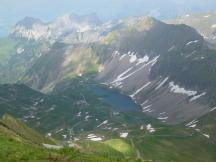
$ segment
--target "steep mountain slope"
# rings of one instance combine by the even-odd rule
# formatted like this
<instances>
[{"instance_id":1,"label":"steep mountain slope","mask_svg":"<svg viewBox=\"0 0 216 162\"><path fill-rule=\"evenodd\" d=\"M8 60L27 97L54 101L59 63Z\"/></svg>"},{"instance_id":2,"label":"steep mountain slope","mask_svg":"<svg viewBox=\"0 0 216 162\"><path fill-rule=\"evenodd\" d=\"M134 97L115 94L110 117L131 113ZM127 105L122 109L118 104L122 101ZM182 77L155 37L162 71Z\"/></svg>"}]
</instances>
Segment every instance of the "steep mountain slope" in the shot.
<instances>
[{"instance_id":1,"label":"steep mountain slope","mask_svg":"<svg viewBox=\"0 0 216 162\"><path fill-rule=\"evenodd\" d=\"M215 144L216 142L215 130L216 126L215 122L216 120L216 114L215 112L216 108L212 108L209 113L197 119L195 119L187 123L185 123L185 126L188 127L188 128L200 133L204 135L205 137L210 138L211 138L211 142Z\"/></svg>"},{"instance_id":2,"label":"steep mountain slope","mask_svg":"<svg viewBox=\"0 0 216 162\"><path fill-rule=\"evenodd\" d=\"M46 138L29 128L23 123L19 120L12 117L6 114L0 121L0 143L1 147L0 154L0 159L3 161L44 161L63 161L67 162L72 161L77 161L75 160L86 162L98 162L102 161L107 162L111 161L114 162L120 161L127 162L137 161L134 158L133 160L125 159L121 154L121 153L112 148L107 145L98 143L91 144L92 146L98 145L105 150L106 150L106 154L101 151L93 152L89 150L83 146L79 146L80 151L76 149L69 147L64 148L60 145L56 145L53 140ZM107 156L113 156L111 158Z\"/></svg>"},{"instance_id":3,"label":"steep mountain slope","mask_svg":"<svg viewBox=\"0 0 216 162\"><path fill-rule=\"evenodd\" d=\"M55 144L55 142L49 139L44 137L38 133L27 127L21 120L15 119L9 115L4 115L0 121L1 129L1 133L3 133L9 137L14 138L18 140L28 142L34 144L40 144L44 143L51 144Z\"/></svg>"},{"instance_id":4,"label":"steep mountain slope","mask_svg":"<svg viewBox=\"0 0 216 162\"><path fill-rule=\"evenodd\" d=\"M78 76L82 76L85 73L90 73L97 72L99 64L98 63L98 59L99 59L95 54L91 46L85 45L76 46L70 45L66 45L62 43L55 43L47 54L41 57L28 72L24 77L22 80L25 83L31 86L32 88L40 90L44 92L47 92L52 91L56 84L66 79L70 79Z\"/></svg>"},{"instance_id":5,"label":"steep mountain slope","mask_svg":"<svg viewBox=\"0 0 216 162\"><path fill-rule=\"evenodd\" d=\"M211 109L204 104L195 100L206 95L205 90L208 86L208 85L200 83L197 77L200 77L207 82L209 82L210 76L214 77L213 73L206 77L202 77L203 75L204 68L211 68L210 64L206 65L205 59L212 59L214 51L209 50L203 38L193 29L184 25L169 25L150 19L154 25L149 29L145 29L146 20L140 20L131 27L131 33L126 30L118 31L116 37L113 41L114 46L111 58L106 63L103 71L99 73L97 79L101 82L115 87L119 89L124 93L131 96L135 101L143 107L143 112L150 114L164 122L173 123L179 123L207 113ZM196 64L201 66L199 70L192 66L191 63ZM138 26L144 22L144 30L138 30L143 29ZM210 90L213 86L209 85L209 93L215 92ZM181 77L186 75L186 78Z\"/></svg>"},{"instance_id":6,"label":"steep mountain slope","mask_svg":"<svg viewBox=\"0 0 216 162\"><path fill-rule=\"evenodd\" d=\"M39 58L49 50L49 44L45 42L38 42L26 41L18 39L15 39L11 37L6 37L8 38L1 38L0 41L0 59L1 57L0 65L1 69L0 76L0 82L1 84L6 83L16 83L33 65L37 60Z\"/></svg>"},{"instance_id":7,"label":"steep mountain slope","mask_svg":"<svg viewBox=\"0 0 216 162\"><path fill-rule=\"evenodd\" d=\"M178 17L175 19L167 21L169 23L182 24L186 24L190 26L195 28L199 33L205 37L205 39L211 42L213 42L215 43L216 24L216 20L215 19L216 13L214 12L206 12L208 13L203 13L193 14L189 15L189 14L182 16Z\"/></svg>"},{"instance_id":8,"label":"steep mountain slope","mask_svg":"<svg viewBox=\"0 0 216 162\"><path fill-rule=\"evenodd\" d=\"M181 123L201 116L209 112L214 105L214 99L215 93L214 86L215 80L214 61L215 59L214 50L209 49L207 42L191 27L184 25L170 25L148 17L143 17L139 18L131 18L118 22L115 29L114 28L106 34L100 37L100 41L88 44L75 44L66 45L63 43L57 43L53 45L49 53L40 59L29 71L22 81L35 89L48 93L59 83L67 79L81 76L86 73L99 73L95 79L99 82L117 88L125 94L132 97L136 103L142 106L143 112L153 116L161 120L172 124Z\"/></svg>"}]
</instances>

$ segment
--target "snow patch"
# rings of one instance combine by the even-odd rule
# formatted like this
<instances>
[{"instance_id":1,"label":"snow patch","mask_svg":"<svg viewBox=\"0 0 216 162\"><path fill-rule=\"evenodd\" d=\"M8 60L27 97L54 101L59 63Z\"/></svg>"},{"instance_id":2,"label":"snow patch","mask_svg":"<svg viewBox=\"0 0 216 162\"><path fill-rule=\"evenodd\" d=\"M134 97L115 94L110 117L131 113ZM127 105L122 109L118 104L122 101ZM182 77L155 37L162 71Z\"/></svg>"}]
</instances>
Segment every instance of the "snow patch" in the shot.
<instances>
[{"instance_id":1,"label":"snow patch","mask_svg":"<svg viewBox=\"0 0 216 162\"><path fill-rule=\"evenodd\" d=\"M203 96L206 95L206 92L204 92L199 95L193 96L190 100L190 102L194 101Z\"/></svg>"},{"instance_id":2,"label":"snow patch","mask_svg":"<svg viewBox=\"0 0 216 162\"><path fill-rule=\"evenodd\" d=\"M44 101L44 99L40 99L39 102L39 103L43 103Z\"/></svg>"},{"instance_id":3,"label":"snow patch","mask_svg":"<svg viewBox=\"0 0 216 162\"><path fill-rule=\"evenodd\" d=\"M169 77L167 77L154 89L157 90L159 89L168 81Z\"/></svg>"},{"instance_id":4,"label":"snow patch","mask_svg":"<svg viewBox=\"0 0 216 162\"><path fill-rule=\"evenodd\" d=\"M55 132L56 133L58 133L64 130L63 128L60 129Z\"/></svg>"},{"instance_id":5,"label":"snow patch","mask_svg":"<svg viewBox=\"0 0 216 162\"><path fill-rule=\"evenodd\" d=\"M167 117L159 117L156 119L161 120L167 120L169 118Z\"/></svg>"},{"instance_id":6,"label":"snow patch","mask_svg":"<svg viewBox=\"0 0 216 162\"><path fill-rule=\"evenodd\" d=\"M116 116L120 114L119 112L113 112L113 115Z\"/></svg>"},{"instance_id":7,"label":"snow patch","mask_svg":"<svg viewBox=\"0 0 216 162\"><path fill-rule=\"evenodd\" d=\"M204 15L206 16L202 16L205 18L208 18L212 15Z\"/></svg>"},{"instance_id":8,"label":"snow patch","mask_svg":"<svg viewBox=\"0 0 216 162\"><path fill-rule=\"evenodd\" d=\"M148 112L150 113L154 111L154 110L150 108L152 105L149 105L142 108L143 112L142 110L143 113Z\"/></svg>"},{"instance_id":9,"label":"snow patch","mask_svg":"<svg viewBox=\"0 0 216 162\"><path fill-rule=\"evenodd\" d=\"M152 126L151 124L148 124L146 127L147 130L151 133L155 132L155 130Z\"/></svg>"},{"instance_id":10,"label":"snow patch","mask_svg":"<svg viewBox=\"0 0 216 162\"><path fill-rule=\"evenodd\" d=\"M51 137L52 135L52 133L47 133L47 137Z\"/></svg>"},{"instance_id":11,"label":"snow patch","mask_svg":"<svg viewBox=\"0 0 216 162\"><path fill-rule=\"evenodd\" d=\"M58 150L63 148L63 146L55 145L46 144L42 144L45 148L49 149L53 149Z\"/></svg>"},{"instance_id":12,"label":"snow patch","mask_svg":"<svg viewBox=\"0 0 216 162\"><path fill-rule=\"evenodd\" d=\"M169 87L171 92L175 93L184 94L188 96L193 96L197 94L197 91L195 91L187 90L179 86L174 84L174 82L169 82Z\"/></svg>"},{"instance_id":13,"label":"snow patch","mask_svg":"<svg viewBox=\"0 0 216 162\"><path fill-rule=\"evenodd\" d=\"M149 61L149 57L146 55L142 58L138 59L136 65L142 64L143 63L147 63Z\"/></svg>"},{"instance_id":14,"label":"snow patch","mask_svg":"<svg viewBox=\"0 0 216 162\"><path fill-rule=\"evenodd\" d=\"M149 105L144 107L141 109L145 110L151 107L153 105Z\"/></svg>"},{"instance_id":15,"label":"snow patch","mask_svg":"<svg viewBox=\"0 0 216 162\"><path fill-rule=\"evenodd\" d=\"M216 107L215 107L211 109L210 112L214 111L215 109L216 111Z\"/></svg>"},{"instance_id":16,"label":"snow patch","mask_svg":"<svg viewBox=\"0 0 216 162\"><path fill-rule=\"evenodd\" d=\"M113 131L116 131L120 128L114 128Z\"/></svg>"},{"instance_id":17,"label":"snow patch","mask_svg":"<svg viewBox=\"0 0 216 162\"><path fill-rule=\"evenodd\" d=\"M92 141L102 141L103 139L102 138L97 136L94 134L89 134L87 137L87 139L90 139Z\"/></svg>"},{"instance_id":18,"label":"snow patch","mask_svg":"<svg viewBox=\"0 0 216 162\"><path fill-rule=\"evenodd\" d=\"M168 49L168 52L170 52L175 49L175 45L174 45Z\"/></svg>"},{"instance_id":19,"label":"snow patch","mask_svg":"<svg viewBox=\"0 0 216 162\"><path fill-rule=\"evenodd\" d=\"M129 133L120 133L120 137L123 138L127 138L127 137Z\"/></svg>"},{"instance_id":20,"label":"snow patch","mask_svg":"<svg viewBox=\"0 0 216 162\"><path fill-rule=\"evenodd\" d=\"M196 125L198 122L198 120L194 120L190 122L185 125L187 127L192 128L196 127Z\"/></svg>"},{"instance_id":21,"label":"snow patch","mask_svg":"<svg viewBox=\"0 0 216 162\"><path fill-rule=\"evenodd\" d=\"M201 132L201 130L199 129L194 129L198 132Z\"/></svg>"},{"instance_id":22,"label":"snow patch","mask_svg":"<svg viewBox=\"0 0 216 162\"><path fill-rule=\"evenodd\" d=\"M81 117L81 113L83 112L78 112L76 116L79 117Z\"/></svg>"},{"instance_id":23,"label":"snow patch","mask_svg":"<svg viewBox=\"0 0 216 162\"><path fill-rule=\"evenodd\" d=\"M123 54L119 59L121 61L125 56L126 58L127 54Z\"/></svg>"},{"instance_id":24,"label":"snow patch","mask_svg":"<svg viewBox=\"0 0 216 162\"><path fill-rule=\"evenodd\" d=\"M149 102L149 100L144 101L141 105L142 106L143 106Z\"/></svg>"},{"instance_id":25,"label":"snow patch","mask_svg":"<svg viewBox=\"0 0 216 162\"><path fill-rule=\"evenodd\" d=\"M119 51L114 51L113 54L113 56L117 56L120 55Z\"/></svg>"},{"instance_id":26,"label":"snow patch","mask_svg":"<svg viewBox=\"0 0 216 162\"><path fill-rule=\"evenodd\" d=\"M62 135L62 136L65 140L67 137L67 135Z\"/></svg>"},{"instance_id":27,"label":"snow patch","mask_svg":"<svg viewBox=\"0 0 216 162\"><path fill-rule=\"evenodd\" d=\"M216 24L214 24L210 27L212 28L216 28Z\"/></svg>"},{"instance_id":28,"label":"snow patch","mask_svg":"<svg viewBox=\"0 0 216 162\"><path fill-rule=\"evenodd\" d=\"M145 88L151 84L151 82L149 82L147 83L137 90L136 91L136 92L129 96L132 98L133 98Z\"/></svg>"},{"instance_id":29,"label":"snow patch","mask_svg":"<svg viewBox=\"0 0 216 162\"><path fill-rule=\"evenodd\" d=\"M132 68L133 67L130 68L126 71L125 71L123 75L121 73L121 77L117 77L117 80L116 80L112 82L120 81L124 80L130 77L141 70L145 67L149 65L153 66L157 61L160 56L157 56L150 61L142 66L136 70L125 76L124 75L128 73Z\"/></svg>"},{"instance_id":30,"label":"snow patch","mask_svg":"<svg viewBox=\"0 0 216 162\"><path fill-rule=\"evenodd\" d=\"M137 58L136 54L132 53L129 51L128 54L130 57L130 61L129 59L130 63L131 63L135 62L137 59Z\"/></svg>"},{"instance_id":31,"label":"snow patch","mask_svg":"<svg viewBox=\"0 0 216 162\"><path fill-rule=\"evenodd\" d=\"M142 111L143 113L147 112L150 113L154 111L153 109L146 109Z\"/></svg>"},{"instance_id":32,"label":"snow patch","mask_svg":"<svg viewBox=\"0 0 216 162\"><path fill-rule=\"evenodd\" d=\"M18 53L16 54L21 54L26 50L22 48L17 48L16 52Z\"/></svg>"},{"instance_id":33,"label":"snow patch","mask_svg":"<svg viewBox=\"0 0 216 162\"><path fill-rule=\"evenodd\" d=\"M119 82L125 79L123 78L125 74L126 74L133 69L132 67L128 69L124 71L124 72L117 76L117 78L111 83Z\"/></svg>"},{"instance_id":34,"label":"snow patch","mask_svg":"<svg viewBox=\"0 0 216 162\"><path fill-rule=\"evenodd\" d=\"M198 125L194 124L192 125L190 125L189 128L194 128Z\"/></svg>"},{"instance_id":35,"label":"snow patch","mask_svg":"<svg viewBox=\"0 0 216 162\"><path fill-rule=\"evenodd\" d=\"M85 26L80 26L80 28L76 31L82 33L84 32L88 32L87 31L91 30L91 27L87 25Z\"/></svg>"},{"instance_id":36,"label":"snow patch","mask_svg":"<svg viewBox=\"0 0 216 162\"><path fill-rule=\"evenodd\" d=\"M205 138L210 138L210 135L206 134L203 134L203 136L207 137Z\"/></svg>"},{"instance_id":37,"label":"snow patch","mask_svg":"<svg viewBox=\"0 0 216 162\"><path fill-rule=\"evenodd\" d=\"M167 113L165 112L163 112L158 115L163 115Z\"/></svg>"},{"instance_id":38,"label":"snow patch","mask_svg":"<svg viewBox=\"0 0 216 162\"><path fill-rule=\"evenodd\" d=\"M92 141L102 141L102 138L101 137L98 137L90 139Z\"/></svg>"},{"instance_id":39,"label":"snow patch","mask_svg":"<svg viewBox=\"0 0 216 162\"><path fill-rule=\"evenodd\" d=\"M55 110L55 105L54 105L48 109L47 112L50 112Z\"/></svg>"},{"instance_id":40,"label":"snow patch","mask_svg":"<svg viewBox=\"0 0 216 162\"><path fill-rule=\"evenodd\" d=\"M186 44L187 46L193 44L198 43L200 41L198 40L193 40L195 41L191 41Z\"/></svg>"},{"instance_id":41,"label":"snow patch","mask_svg":"<svg viewBox=\"0 0 216 162\"><path fill-rule=\"evenodd\" d=\"M86 117L85 115L85 121L89 121L87 120L92 116L87 115Z\"/></svg>"},{"instance_id":42,"label":"snow patch","mask_svg":"<svg viewBox=\"0 0 216 162\"><path fill-rule=\"evenodd\" d=\"M99 127L108 123L108 120L106 120L104 121L100 124L96 127L99 128Z\"/></svg>"}]
</instances>

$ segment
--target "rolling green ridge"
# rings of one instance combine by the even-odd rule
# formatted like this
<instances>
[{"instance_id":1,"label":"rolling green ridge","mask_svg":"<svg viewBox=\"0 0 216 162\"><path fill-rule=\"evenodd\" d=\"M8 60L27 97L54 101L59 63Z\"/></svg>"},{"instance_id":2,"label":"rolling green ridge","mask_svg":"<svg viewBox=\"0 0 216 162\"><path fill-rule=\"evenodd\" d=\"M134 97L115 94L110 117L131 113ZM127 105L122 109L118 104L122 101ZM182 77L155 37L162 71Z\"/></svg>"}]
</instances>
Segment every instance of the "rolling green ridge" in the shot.
<instances>
[{"instance_id":1,"label":"rolling green ridge","mask_svg":"<svg viewBox=\"0 0 216 162\"><path fill-rule=\"evenodd\" d=\"M187 162L215 162L215 154L216 147L212 145L202 136L192 131L184 130L180 127L172 127L168 126L154 127L157 131L155 133L151 133L146 130L135 130L131 131L129 136L126 140L114 138L103 142L95 142L87 140L73 142L73 148L69 148L65 144L65 148L57 150L47 149L41 145L49 143L52 145L59 145L59 142L46 138L29 128L19 120L15 119L8 115L4 115L0 122L0 144L1 148L0 153L0 159L7 161L51 161L55 160L60 161L71 161L76 160L84 162L98 162L102 161L107 162L134 162L137 160L129 158L135 157L143 159L147 161L162 162L169 162L173 161L180 162L184 161ZM153 160L146 160L151 159Z\"/></svg>"},{"instance_id":2,"label":"rolling green ridge","mask_svg":"<svg viewBox=\"0 0 216 162\"><path fill-rule=\"evenodd\" d=\"M13 162L17 161L29 161L33 162L39 161L43 162L48 161L59 161L70 162L74 161L87 162L102 162L100 161L109 162L134 162L139 160L134 160L124 159L120 152L118 152L111 148L103 144L98 143L90 144L93 147L98 146L102 149L104 150L99 150L100 154L95 154L89 150L89 152L86 151L90 148L85 148L85 153L82 153L77 149L66 147L58 150L52 149L47 149L41 145L44 143L47 144L47 143L54 144L53 140L46 138L29 128L23 123L19 120L15 119L8 115L4 115L0 122L0 146L1 148L0 153L0 157L1 161ZM113 158L109 157L112 156Z\"/></svg>"}]
</instances>

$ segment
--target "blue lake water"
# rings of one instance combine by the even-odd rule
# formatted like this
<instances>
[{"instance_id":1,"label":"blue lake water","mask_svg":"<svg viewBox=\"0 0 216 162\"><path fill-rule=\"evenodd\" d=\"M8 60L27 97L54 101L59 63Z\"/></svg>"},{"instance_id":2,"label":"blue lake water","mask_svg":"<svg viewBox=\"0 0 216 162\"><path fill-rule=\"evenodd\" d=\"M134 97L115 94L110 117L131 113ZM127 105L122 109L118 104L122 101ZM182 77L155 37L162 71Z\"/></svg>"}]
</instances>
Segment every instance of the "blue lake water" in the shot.
<instances>
[{"instance_id":1,"label":"blue lake water","mask_svg":"<svg viewBox=\"0 0 216 162\"><path fill-rule=\"evenodd\" d=\"M139 105L138 105L129 97L120 93L119 91L108 88L108 87L96 85L91 85L91 90L97 95L106 103L110 105L120 111L139 111L141 109Z\"/></svg>"}]
</instances>

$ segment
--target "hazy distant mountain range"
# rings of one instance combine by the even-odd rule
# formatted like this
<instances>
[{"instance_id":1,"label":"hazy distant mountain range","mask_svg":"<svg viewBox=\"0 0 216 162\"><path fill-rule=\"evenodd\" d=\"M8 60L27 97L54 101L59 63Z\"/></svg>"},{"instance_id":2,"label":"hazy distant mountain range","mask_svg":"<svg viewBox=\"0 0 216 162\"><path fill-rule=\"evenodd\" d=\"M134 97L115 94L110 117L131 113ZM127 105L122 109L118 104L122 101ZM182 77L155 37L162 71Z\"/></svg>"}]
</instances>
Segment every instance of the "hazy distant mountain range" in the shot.
<instances>
[{"instance_id":1,"label":"hazy distant mountain range","mask_svg":"<svg viewBox=\"0 0 216 162\"><path fill-rule=\"evenodd\" d=\"M68 1L64 0L60 1L52 2L52 5L49 0L44 1L40 0L36 1L31 1L23 0L23 3L17 2L13 2L13 6L10 1L4 1L0 7L0 13L1 17L0 22L1 29L0 33L1 33L5 36L10 32L13 26L18 20L27 15L33 17L37 17L43 20L51 21L57 16L65 13L69 13L74 12L81 15L91 13L97 13L103 21L112 20L129 17L130 16L137 16L146 15L154 17L161 20L173 18L180 15L186 14L190 14L200 12L205 12L210 11L215 9L216 4L214 0L205 0L207 1L199 0L165 0L167 1L157 0L153 1L147 0L133 0L135 1L127 0L109 1L105 1L93 0L90 2L84 0L76 1Z\"/></svg>"}]
</instances>

